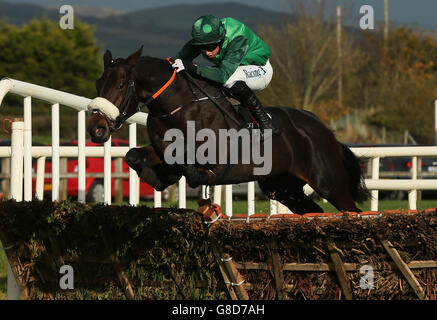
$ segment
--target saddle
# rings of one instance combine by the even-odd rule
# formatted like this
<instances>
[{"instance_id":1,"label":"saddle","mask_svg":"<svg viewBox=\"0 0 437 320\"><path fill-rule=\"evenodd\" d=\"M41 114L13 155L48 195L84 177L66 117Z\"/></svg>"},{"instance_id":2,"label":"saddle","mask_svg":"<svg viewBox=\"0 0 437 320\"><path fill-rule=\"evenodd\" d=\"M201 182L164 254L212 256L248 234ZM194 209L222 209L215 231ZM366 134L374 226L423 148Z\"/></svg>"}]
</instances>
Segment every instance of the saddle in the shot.
<instances>
[{"instance_id":1,"label":"saddle","mask_svg":"<svg viewBox=\"0 0 437 320\"><path fill-rule=\"evenodd\" d=\"M243 127L250 129L259 129L260 125L252 115L252 114L246 107L242 106L240 102L235 98L229 90L224 90L224 88L219 88L222 94L230 103L233 107L237 114L240 120L236 119L219 105L218 103L214 101L215 98L210 96L193 78L189 73L185 72L184 74L187 78L192 91L194 92L193 87L192 89L191 84L195 85L199 90L201 92L215 104L218 109L226 116L231 119L236 123L243 122ZM281 135L283 126L281 119L272 113L266 112L267 116L271 118L273 126L277 129L277 135ZM216 84L212 85L217 88Z\"/></svg>"}]
</instances>

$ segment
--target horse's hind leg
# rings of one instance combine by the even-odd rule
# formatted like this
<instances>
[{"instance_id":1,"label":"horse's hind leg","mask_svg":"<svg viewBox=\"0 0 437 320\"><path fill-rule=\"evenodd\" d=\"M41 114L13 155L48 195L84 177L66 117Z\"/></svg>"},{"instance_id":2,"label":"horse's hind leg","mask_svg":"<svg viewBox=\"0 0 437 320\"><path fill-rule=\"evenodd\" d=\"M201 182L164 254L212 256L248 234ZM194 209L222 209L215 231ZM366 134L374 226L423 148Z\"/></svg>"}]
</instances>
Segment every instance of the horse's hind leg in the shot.
<instances>
[{"instance_id":1,"label":"horse's hind leg","mask_svg":"<svg viewBox=\"0 0 437 320\"><path fill-rule=\"evenodd\" d=\"M315 186L313 187L320 196L328 201L335 206L338 210L343 211L357 212L361 212L360 208L357 208L355 203L350 194L346 185L342 185L339 183L340 179L338 179L337 183L330 186L327 183L325 187Z\"/></svg>"},{"instance_id":2,"label":"horse's hind leg","mask_svg":"<svg viewBox=\"0 0 437 320\"><path fill-rule=\"evenodd\" d=\"M327 200L335 206L338 210L343 211L357 212L361 212L361 211L356 205L354 201L347 191L345 192L333 192L326 198L325 199Z\"/></svg>"},{"instance_id":3,"label":"horse's hind leg","mask_svg":"<svg viewBox=\"0 0 437 320\"><path fill-rule=\"evenodd\" d=\"M305 194L303 190L305 183L304 181L292 175L287 175L283 177L268 178L268 179L258 181L261 190L271 199L279 201L290 209L293 213L298 214L321 212L324 210L307 196Z\"/></svg>"}]
</instances>

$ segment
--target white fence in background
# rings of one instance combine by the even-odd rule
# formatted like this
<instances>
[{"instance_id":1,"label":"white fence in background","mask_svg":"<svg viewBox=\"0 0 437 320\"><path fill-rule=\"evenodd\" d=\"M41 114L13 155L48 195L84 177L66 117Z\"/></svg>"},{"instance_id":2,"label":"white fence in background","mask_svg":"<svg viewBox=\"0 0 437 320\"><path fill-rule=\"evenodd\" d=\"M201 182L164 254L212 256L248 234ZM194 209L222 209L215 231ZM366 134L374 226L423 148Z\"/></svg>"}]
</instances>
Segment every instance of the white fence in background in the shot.
<instances>
[{"instance_id":1,"label":"white fence in background","mask_svg":"<svg viewBox=\"0 0 437 320\"><path fill-rule=\"evenodd\" d=\"M145 126L147 122L147 114L140 112L128 119L129 125L129 147L111 147L111 140L107 141L103 147L86 147L86 113L90 99L48 88L16 80L6 78L0 81L0 105L6 93L12 93L24 97L24 124L17 123L13 125L13 137L15 149L14 156L23 160L14 163L14 176L11 180L12 185L11 192L14 199L28 201L32 200L32 158L38 158L36 190L35 196L38 200L43 198L44 162L46 157L52 157L52 201L59 200L60 170L60 157L78 157L78 201L84 202L86 198L86 171L85 167L86 157L104 157L104 202L111 205L111 157L123 157L131 147L137 147L137 124ZM52 127L52 146L46 147L32 146L32 98L46 102L51 105L52 113L51 123ZM59 108L60 104L78 110L78 147L61 147L59 141L60 125ZM139 179L134 170L130 169L129 174L129 203L137 206L139 199ZM248 214L255 214L255 183L251 181L248 185ZM179 208L186 208L186 181L184 177L179 182ZM225 211L228 215L232 215L232 186L225 186L226 207ZM11 157L12 152L12 142L10 147L0 147L0 157ZM213 199L216 203L221 203L221 186L214 187ZM284 212L284 207L272 200L271 213ZM154 192L154 207L160 207L162 203L162 197L161 192ZM19 186L24 184L24 196ZM24 166L24 170L20 170L20 166Z\"/></svg>"},{"instance_id":2,"label":"white fence in background","mask_svg":"<svg viewBox=\"0 0 437 320\"><path fill-rule=\"evenodd\" d=\"M38 159L35 198L43 199L45 161L46 157L52 157L52 200L57 201L59 197L60 175L60 157L78 157L78 201L84 202L86 198L86 157L104 157L104 202L111 205L111 157L124 157L130 148L137 146L137 124L145 126L147 121L147 114L140 112L128 119L129 125L129 147L111 147L111 139L106 142L103 147L86 147L86 112L90 99L16 80L6 78L0 81L0 104L7 93L17 94L24 98L24 122L18 121L12 124L11 147L0 147L0 158L7 157L11 159L11 197L19 201L32 201L32 158ZM417 179L417 157L437 157L437 147L391 147L387 148L351 148L358 157L372 158L372 179L366 179L366 186L372 190L371 210L378 210L378 190L408 190L410 209L416 209L417 195L417 190L437 189L437 180L425 180ZM32 99L36 99L46 102L51 106L52 146L44 147L32 146ZM398 180L379 180L379 163L380 157L404 156L412 157L412 179ZM59 139L60 125L59 108L60 104L78 110L78 147L68 147L60 146ZM139 179L135 171L130 168L129 175L129 203L136 206L139 201ZM255 214L255 182L248 182L248 215ZM224 211L228 216L232 216L232 185L226 185L225 190L225 199L226 203ZM186 208L186 182L184 177L179 180L179 208ZM8 272L8 299L18 299L19 295L14 278ZM288 209L275 201L271 201L270 213L289 213ZM212 192L213 202L221 204L221 186L216 186ZM162 203L162 197L160 192L154 191L154 207L160 207ZM201 195L205 196L209 191L203 186ZM311 187L305 186L306 193L311 192Z\"/></svg>"},{"instance_id":3,"label":"white fence in background","mask_svg":"<svg viewBox=\"0 0 437 320\"><path fill-rule=\"evenodd\" d=\"M426 157L437 157L437 147L431 146L412 146L410 147L384 147L368 148L364 147L360 148L350 148L358 158L370 158L372 163L371 179L366 179L365 182L368 189L372 190L371 211L378 211L378 190L403 190L408 192L409 209L417 209L417 190L437 190L437 179L418 179L419 163L418 159ZM385 157L412 157L411 175L411 179L379 179L379 168L380 158Z\"/></svg>"}]
</instances>

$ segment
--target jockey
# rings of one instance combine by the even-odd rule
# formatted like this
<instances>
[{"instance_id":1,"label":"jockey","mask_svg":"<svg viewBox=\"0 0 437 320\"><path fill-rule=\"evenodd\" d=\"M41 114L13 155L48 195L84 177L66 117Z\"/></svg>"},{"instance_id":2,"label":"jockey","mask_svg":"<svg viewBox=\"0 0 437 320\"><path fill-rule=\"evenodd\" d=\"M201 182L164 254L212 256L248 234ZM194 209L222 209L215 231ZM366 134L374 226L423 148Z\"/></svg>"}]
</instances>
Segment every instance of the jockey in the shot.
<instances>
[{"instance_id":1,"label":"jockey","mask_svg":"<svg viewBox=\"0 0 437 320\"><path fill-rule=\"evenodd\" d=\"M272 129L273 134L279 133L273 126L271 118L264 110L262 104L252 90L262 90L268 86L272 78L273 70L269 61L270 55L270 48L250 29L242 23L230 17L221 19L212 15L206 15L197 19L192 28L192 39L188 42L184 46L176 56L173 66L179 72L184 70L221 84L251 112L256 120L260 125L260 129ZM201 54L216 66L202 66L196 65L191 61Z\"/></svg>"}]
</instances>

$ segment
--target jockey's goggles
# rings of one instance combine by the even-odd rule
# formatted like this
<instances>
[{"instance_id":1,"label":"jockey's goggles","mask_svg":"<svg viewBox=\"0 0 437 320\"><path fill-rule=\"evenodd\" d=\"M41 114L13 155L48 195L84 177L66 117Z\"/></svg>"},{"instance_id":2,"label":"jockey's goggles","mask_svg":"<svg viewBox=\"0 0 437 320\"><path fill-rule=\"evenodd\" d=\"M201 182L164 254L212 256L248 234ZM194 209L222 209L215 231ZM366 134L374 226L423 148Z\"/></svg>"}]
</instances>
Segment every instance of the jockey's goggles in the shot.
<instances>
[{"instance_id":1,"label":"jockey's goggles","mask_svg":"<svg viewBox=\"0 0 437 320\"><path fill-rule=\"evenodd\" d=\"M216 49L220 44L221 43L213 43L215 44L211 44L203 46L201 48L202 51L206 51L210 52Z\"/></svg>"}]
</instances>

